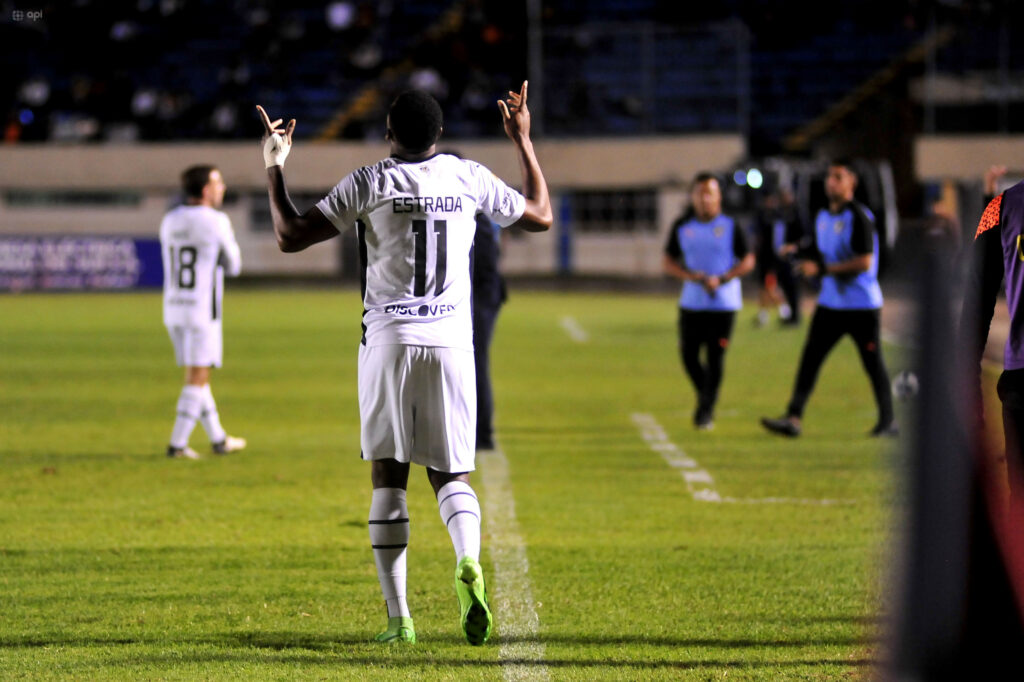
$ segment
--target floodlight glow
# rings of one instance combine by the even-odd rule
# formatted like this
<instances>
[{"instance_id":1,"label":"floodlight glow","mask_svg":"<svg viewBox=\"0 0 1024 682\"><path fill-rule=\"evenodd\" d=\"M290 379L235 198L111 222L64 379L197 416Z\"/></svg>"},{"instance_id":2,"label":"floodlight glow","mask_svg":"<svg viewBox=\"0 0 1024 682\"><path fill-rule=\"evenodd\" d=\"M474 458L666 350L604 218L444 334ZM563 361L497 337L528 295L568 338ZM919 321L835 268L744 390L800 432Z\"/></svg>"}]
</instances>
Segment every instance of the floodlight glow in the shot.
<instances>
[{"instance_id":1,"label":"floodlight glow","mask_svg":"<svg viewBox=\"0 0 1024 682\"><path fill-rule=\"evenodd\" d=\"M746 175L747 185L754 189L759 189L763 183L763 175L757 168L751 168Z\"/></svg>"},{"instance_id":2,"label":"floodlight glow","mask_svg":"<svg viewBox=\"0 0 1024 682\"><path fill-rule=\"evenodd\" d=\"M736 184L741 186L747 183L747 175L745 171L741 169L734 172L733 179Z\"/></svg>"}]
</instances>

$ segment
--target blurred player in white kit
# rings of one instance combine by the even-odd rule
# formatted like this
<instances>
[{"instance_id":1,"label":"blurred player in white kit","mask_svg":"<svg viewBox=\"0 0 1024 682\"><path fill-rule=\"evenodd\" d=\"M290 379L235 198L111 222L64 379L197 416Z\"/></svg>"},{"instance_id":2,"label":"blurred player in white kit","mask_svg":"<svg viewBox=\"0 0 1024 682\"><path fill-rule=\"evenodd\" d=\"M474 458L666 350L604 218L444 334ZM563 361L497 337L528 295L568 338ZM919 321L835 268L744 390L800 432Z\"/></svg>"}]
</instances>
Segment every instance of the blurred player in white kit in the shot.
<instances>
[{"instance_id":1,"label":"blurred player in white kit","mask_svg":"<svg viewBox=\"0 0 1024 682\"><path fill-rule=\"evenodd\" d=\"M163 318L174 348L177 365L185 368L185 383L177 403L177 414L167 450L168 457L198 459L200 455L189 446L189 439L197 421L201 422L209 438L214 454L225 454L244 449L246 440L227 435L221 424L210 386L211 369L222 365L222 302L224 273L234 277L241 273L241 255L229 219L220 209L226 187L219 170L209 164L189 167L182 175L185 203L167 212L159 228L164 275Z\"/></svg>"},{"instance_id":2,"label":"blurred player in white kit","mask_svg":"<svg viewBox=\"0 0 1024 682\"><path fill-rule=\"evenodd\" d=\"M391 145L391 157L349 173L315 207L300 215L288 197L282 167L291 145L294 119L283 129L260 108L271 212L280 249L297 252L355 226L360 254L364 311L358 359L358 382L362 458L371 462L372 496L368 524L377 571L388 614L388 627L375 638L382 642L416 642L415 630L406 597L406 550L410 535L406 491L411 462L425 467L456 554L455 591L459 601L461 629L470 645L484 644L491 632L492 622L480 561L481 509L468 477L475 467L476 395L469 258L479 211L503 228L514 224L528 231L544 231L553 223L548 190L530 140L526 83L519 92L512 92L499 104L505 131L515 146L522 176L523 193L509 187L480 164L436 151L442 128L442 109L428 93L412 90L397 96L388 113L386 136Z\"/></svg>"}]
</instances>

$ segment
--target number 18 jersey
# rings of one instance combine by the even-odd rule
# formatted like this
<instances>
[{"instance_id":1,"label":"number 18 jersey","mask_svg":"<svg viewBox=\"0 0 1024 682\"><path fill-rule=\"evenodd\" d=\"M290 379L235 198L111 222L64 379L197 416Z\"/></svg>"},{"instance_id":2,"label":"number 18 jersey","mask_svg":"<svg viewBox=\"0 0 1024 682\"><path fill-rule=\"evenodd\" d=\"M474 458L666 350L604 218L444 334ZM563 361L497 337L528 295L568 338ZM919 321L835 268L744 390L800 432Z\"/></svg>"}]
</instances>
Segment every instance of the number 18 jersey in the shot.
<instances>
[{"instance_id":1,"label":"number 18 jersey","mask_svg":"<svg viewBox=\"0 0 1024 682\"><path fill-rule=\"evenodd\" d=\"M471 289L469 256L476 229L476 214L481 212L503 228L519 220L525 209L525 198L478 163L440 153L426 160L411 162L392 157L354 171L340 181L316 207L341 231L355 224L359 245L364 309L362 342L368 346L399 344L474 349L470 300Z\"/></svg>"},{"instance_id":2,"label":"number 18 jersey","mask_svg":"<svg viewBox=\"0 0 1024 682\"><path fill-rule=\"evenodd\" d=\"M237 276L241 270L240 250L227 215L213 208L199 205L181 205L166 214L160 226L160 236L164 276L164 323L168 326L200 327L221 320L223 277L225 268L229 276Z\"/></svg>"}]
</instances>

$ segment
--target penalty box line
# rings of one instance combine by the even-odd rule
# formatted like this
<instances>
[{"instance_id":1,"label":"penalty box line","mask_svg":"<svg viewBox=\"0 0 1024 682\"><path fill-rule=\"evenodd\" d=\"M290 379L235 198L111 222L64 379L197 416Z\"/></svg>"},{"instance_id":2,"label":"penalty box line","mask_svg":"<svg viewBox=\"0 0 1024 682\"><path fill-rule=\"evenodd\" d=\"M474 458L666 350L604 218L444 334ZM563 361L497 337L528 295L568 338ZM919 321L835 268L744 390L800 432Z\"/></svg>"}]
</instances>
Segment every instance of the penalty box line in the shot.
<instances>
[{"instance_id":1,"label":"penalty box line","mask_svg":"<svg viewBox=\"0 0 1024 682\"><path fill-rule=\"evenodd\" d=\"M499 654L505 680L546 680L550 677L548 669L544 663L545 645L538 639L539 621L532 592L526 546L518 526L507 459L501 449L478 453L479 471L483 485L485 513L484 520L490 537L488 547L494 567L494 579L488 591L493 595L491 602L495 612L496 632L499 642Z\"/></svg>"},{"instance_id":2,"label":"penalty box line","mask_svg":"<svg viewBox=\"0 0 1024 682\"><path fill-rule=\"evenodd\" d=\"M669 439L664 429L652 415L643 413L635 413L630 416L640 432L641 438L646 442L651 450L660 455L669 466L679 471L686 484L688 492L695 501L715 503L756 505L765 504L782 504L820 506L848 505L855 503L851 500L794 498L786 497L742 498L723 496L716 489L714 479L708 471L700 466L696 460L686 454L680 447Z\"/></svg>"}]
</instances>

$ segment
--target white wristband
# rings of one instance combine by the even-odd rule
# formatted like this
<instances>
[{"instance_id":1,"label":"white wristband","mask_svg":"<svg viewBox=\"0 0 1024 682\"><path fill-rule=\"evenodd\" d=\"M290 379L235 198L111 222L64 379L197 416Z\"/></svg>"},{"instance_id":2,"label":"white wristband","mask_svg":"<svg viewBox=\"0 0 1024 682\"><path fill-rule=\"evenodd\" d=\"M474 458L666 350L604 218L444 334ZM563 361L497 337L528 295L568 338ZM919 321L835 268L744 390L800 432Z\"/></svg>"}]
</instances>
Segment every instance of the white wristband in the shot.
<instances>
[{"instance_id":1,"label":"white wristband","mask_svg":"<svg viewBox=\"0 0 1024 682\"><path fill-rule=\"evenodd\" d=\"M263 151L266 167L269 168L273 166L283 166L286 159L290 151L291 145L287 138L277 133L274 133L268 137L264 145Z\"/></svg>"}]
</instances>

